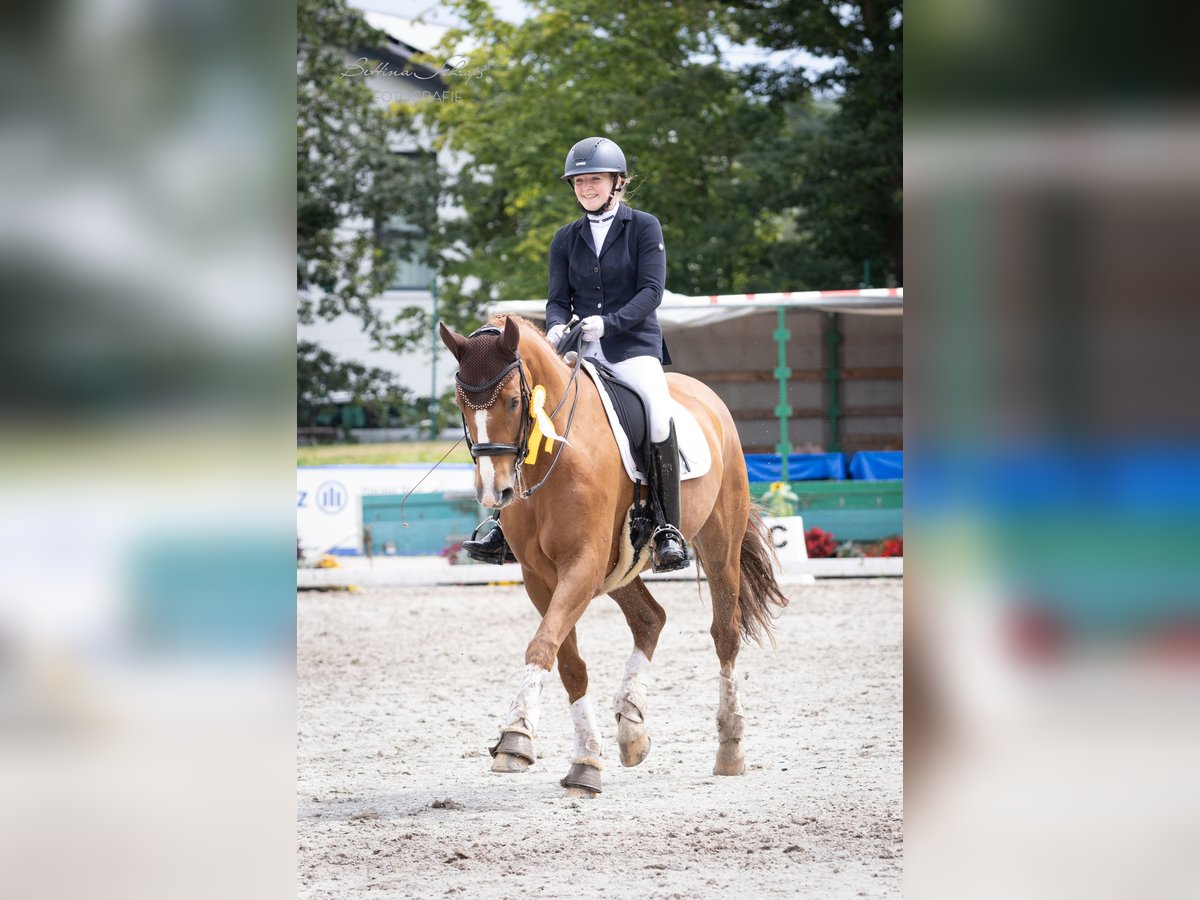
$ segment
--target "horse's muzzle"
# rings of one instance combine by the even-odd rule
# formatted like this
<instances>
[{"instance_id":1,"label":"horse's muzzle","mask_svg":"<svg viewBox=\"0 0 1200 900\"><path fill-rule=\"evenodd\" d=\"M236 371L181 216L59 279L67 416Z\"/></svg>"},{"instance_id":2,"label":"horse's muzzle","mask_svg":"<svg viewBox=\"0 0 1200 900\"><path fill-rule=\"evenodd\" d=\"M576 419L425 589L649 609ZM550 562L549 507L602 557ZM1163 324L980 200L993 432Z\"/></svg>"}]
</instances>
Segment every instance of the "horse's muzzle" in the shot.
<instances>
[{"instance_id":1,"label":"horse's muzzle","mask_svg":"<svg viewBox=\"0 0 1200 900\"><path fill-rule=\"evenodd\" d=\"M515 491L513 487L506 487L497 494L493 495L495 498L493 502L489 503L484 491L481 489L477 491L477 501L487 507L497 509L502 509L511 503L515 497Z\"/></svg>"}]
</instances>

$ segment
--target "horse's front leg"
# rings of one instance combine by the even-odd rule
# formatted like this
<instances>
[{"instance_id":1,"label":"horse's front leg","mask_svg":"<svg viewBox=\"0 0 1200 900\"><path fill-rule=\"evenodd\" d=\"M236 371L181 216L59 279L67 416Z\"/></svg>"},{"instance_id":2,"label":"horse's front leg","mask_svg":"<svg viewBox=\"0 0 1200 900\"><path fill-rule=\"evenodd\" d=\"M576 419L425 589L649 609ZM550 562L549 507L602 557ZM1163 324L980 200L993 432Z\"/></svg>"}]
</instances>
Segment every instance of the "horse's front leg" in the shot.
<instances>
[{"instance_id":1,"label":"horse's front leg","mask_svg":"<svg viewBox=\"0 0 1200 900\"><path fill-rule=\"evenodd\" d=\"M581 578L561 580L552 592L546 582L527 569L524 574L527 593L544 619L526 651L526 663L518 693L501 728L501 740L493 749L493 772L523 772L534 760L533 741L539 713L541 691L557 658L560 676L570 700L575 736L570 770L562 782L569 796L594 796L601 791L600 772L602 768L603 747L592 702L587 693L588 679L586 666L578 652L574 627L590 599L590 591L578 588Z\"/></svg>"}]
</instances>

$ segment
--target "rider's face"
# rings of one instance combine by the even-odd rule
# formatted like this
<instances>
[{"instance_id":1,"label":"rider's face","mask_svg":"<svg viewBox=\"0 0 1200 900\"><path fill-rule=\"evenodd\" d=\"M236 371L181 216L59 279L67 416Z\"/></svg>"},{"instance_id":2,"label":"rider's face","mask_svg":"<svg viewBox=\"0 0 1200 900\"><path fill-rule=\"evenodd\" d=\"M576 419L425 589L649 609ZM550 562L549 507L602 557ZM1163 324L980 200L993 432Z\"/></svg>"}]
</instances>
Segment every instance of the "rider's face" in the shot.
<instances>
[{"instance_id":1,"label":"rider's face","mask_svg":"<svg viewBox=\"0 0 1200 900\"><path fill-rule=\"evenodd\" d=\"M613 175L609 173L591 173L575 176L572 181L576 197L582 206L590 212L596 212L600 210L608 198L613 186Z\"/></svg>"}]
</instances>

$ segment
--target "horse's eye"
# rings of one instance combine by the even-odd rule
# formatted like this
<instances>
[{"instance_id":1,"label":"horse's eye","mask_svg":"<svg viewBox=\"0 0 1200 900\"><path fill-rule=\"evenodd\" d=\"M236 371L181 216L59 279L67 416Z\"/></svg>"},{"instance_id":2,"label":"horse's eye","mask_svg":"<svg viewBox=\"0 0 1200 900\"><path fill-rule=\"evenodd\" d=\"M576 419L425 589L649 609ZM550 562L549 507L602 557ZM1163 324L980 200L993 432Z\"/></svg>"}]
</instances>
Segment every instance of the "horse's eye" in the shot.
<instances>
[{"instance_id":1,"label":"horse's eye","mask_svg":"<svg viewBox=\"0 0 1200 900\"><path fill-rule=\"evenodd\" d=\"M512 397L509 402L509 407L510 411L517 411L519 404L519 397Z\"/></svg>"}]
</instances>

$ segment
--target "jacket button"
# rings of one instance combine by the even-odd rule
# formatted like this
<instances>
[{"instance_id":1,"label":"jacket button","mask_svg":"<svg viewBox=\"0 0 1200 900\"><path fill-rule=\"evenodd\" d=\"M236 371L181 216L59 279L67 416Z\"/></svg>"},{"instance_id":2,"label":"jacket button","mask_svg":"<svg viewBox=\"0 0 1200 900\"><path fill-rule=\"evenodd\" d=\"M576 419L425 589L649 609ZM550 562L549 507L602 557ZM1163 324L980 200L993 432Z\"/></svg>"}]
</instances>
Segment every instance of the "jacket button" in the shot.
<instances>
[{"instance_id":1,"label":"jacket button","mask_svg":"<svg viewBox=\"0 0 1200 900\"><path fill-rule=\"evenodd\" d=\"M594 267L594 272L598 272L599 270L598 266Z\"/></svg>"}]
</instances>

